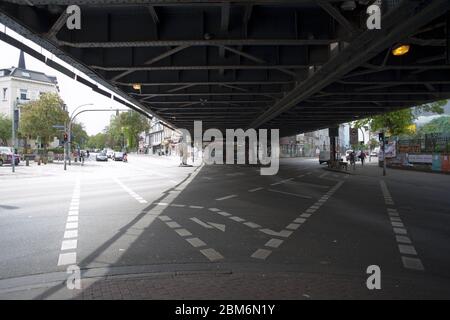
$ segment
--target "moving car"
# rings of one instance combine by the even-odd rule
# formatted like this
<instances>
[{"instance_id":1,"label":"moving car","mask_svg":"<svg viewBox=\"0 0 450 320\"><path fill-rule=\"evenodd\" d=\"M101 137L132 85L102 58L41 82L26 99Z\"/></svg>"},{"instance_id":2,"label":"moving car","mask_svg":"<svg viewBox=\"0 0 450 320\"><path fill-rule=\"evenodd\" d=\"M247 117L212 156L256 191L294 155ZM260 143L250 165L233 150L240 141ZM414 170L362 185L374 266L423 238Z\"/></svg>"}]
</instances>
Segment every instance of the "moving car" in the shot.
<instances>
[{"instance_id":1,"label":"moving car","mask_svg":"<svg viewBox=\"0 0 450 320\"><path fill-rule=\"evenodd\" d=\"M96 156L96 161L108 161L108 158L106 153L102 152L103 153L98 153Z\"/></svg>"},{"instance_id":2,"label":"moving car","mask_svg":"<svg viewBox=\"0 0 450 320\"><path fill-rule=\"evenodd\" d=\"M4 164L12 164L12 160L14 157L15 161L15 165L18 165L20 162L20 156L18 155L14 155L13 148L9 147L2 147L4 146L0 147L0 166L2 166Z\"/></svg>"},{"instance_id":3,"label":"moving car","mask_svg":"<svg viewBox=\"0 0 450 320\"><path fill-rule=\"evenodd\" d=\"M114 152L113 156L113 160L116 161L123 161L124 156L122 152Z\"/></svg>"}]
</instances>

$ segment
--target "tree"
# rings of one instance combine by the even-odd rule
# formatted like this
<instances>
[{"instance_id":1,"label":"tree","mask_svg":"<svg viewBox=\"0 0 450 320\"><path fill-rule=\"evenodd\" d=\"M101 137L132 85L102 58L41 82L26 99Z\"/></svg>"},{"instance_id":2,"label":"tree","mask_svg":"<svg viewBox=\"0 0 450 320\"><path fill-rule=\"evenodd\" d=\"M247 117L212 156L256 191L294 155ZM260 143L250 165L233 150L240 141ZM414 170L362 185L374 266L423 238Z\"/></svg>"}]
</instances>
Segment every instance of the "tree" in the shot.
<instances>
[{"instance_id":1,"label":"tree","mask_svg":"<svg viewBox=\"0 0 450 320\"><path fill-rule=\"evenodd\" d=\"M12 134L12 124L11 119L1 114L0 115L0 145L5 145L7 144L7 140L11 138Z\"/></svg>"},{"instance_id":2,"label":"tree","mask_svg":"<svg viewBox=\"0 0 450 320\"><path fill-rule=\"evenodd\" d=\"M71 131L72 135L72 143L73 145L77 145L81 146L79 147L83 149L88 141L89 137L84 128L83 124L79 123L74 123L73 122Z\"/></svg>"},{"instance_id":3,"label":"tree","mask_svg":"<svg viewBox=\"0 0 450 320\"><path fill-rule=\"evenodd\" d=\"M99 133L95 135L89 137L87 144L87 147L91 149L104 149L107 145L106 140L107 142L108 135L105 133Z\"/></svg>"},{"instance_id":4,"label":"tree","mask_svg":"<svg viewBox=\"0 0 450 320\"><path fill-rule=\"evenodd\" d=\"M138 147L139 135L141 132L149 130L148 118L135 111L130 111L128 112L122 113L117 116L112 117L109 126L105 128L105 133L107 134L106 143L109 147L116 149L120 149L126 145L131 149L135 149Z\"/></svg>"},{"instance_id":5,"label":"tree","mask_svg":"<svg viewBox=\"0 0 450 320\"><path fill-rule=\"evenodd\" d=\"M148 118L141 114L135 111L131 111L129 112L120 114L120 124L122 128L122 132L127 139L128 145L130 149L137 149L139 141L139 134L144 131L148 131L150 127L149 125Z\"/></svg>"},{"instance_id":6,"label":"tree","mask_svg":"<svg viewBox=\"0 0 450 320\"><path fill-rule=\"evenodd\" d=\"M384 131L386 130L389 135L396 136L406 134L411 134L411 126L420 114L426 112L431 112L441 114L444 112L443 105L444 107L448 101L444 100L426 104L413 108L403 109L374 116L374 117L359 120L355 122L354 126L358 128L369 125L372 131Z\"/></svg>"},{"instance_id":7,"label":"tree","mask_svg":"<svg viewBox=\"0 0 450 320\"><path fill-rule=\"evenodd\" d=\"M422 135L432 133L450 133L450 116L442 116L432 120L418 129L417 132L418 135Z\"/></svg>"},{"instance_id":8,"label":"tree","mask_svg":"<svg viewBox=\"0 0 450 320\"><path fill-rule=\"evenodd\" d=\"M22 136L35 139L38 137L46 150L49 142L55 137L59 135L58 130L52 127L55 125L63 125L68 119L68 113L62 109L63 102L57 94L51 93L43 93L39 99L28 103L22 106L21 111L19 130Z\"/></svg>"}]
</instances>

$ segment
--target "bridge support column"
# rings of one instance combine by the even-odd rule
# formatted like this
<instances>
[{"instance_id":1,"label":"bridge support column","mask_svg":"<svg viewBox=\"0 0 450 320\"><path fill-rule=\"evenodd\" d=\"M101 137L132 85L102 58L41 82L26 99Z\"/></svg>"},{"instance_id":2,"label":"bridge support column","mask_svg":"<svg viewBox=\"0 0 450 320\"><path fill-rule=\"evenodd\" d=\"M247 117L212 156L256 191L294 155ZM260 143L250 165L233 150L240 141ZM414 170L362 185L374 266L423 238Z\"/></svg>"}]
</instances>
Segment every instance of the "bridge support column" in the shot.
<instances>
[{"instance_id":1,"label":"bridge support column","mask_svg":"<svg viewBox=\"0 0 450 320\"><path fill-rule=\"evenodd\" d=\"M335 161L337 160L336 153L337 155L336 144L336 137L340 136L339 135L339 126L329 127L330 148L330 163L335 163Z\"/></svg>"}]
</instances>

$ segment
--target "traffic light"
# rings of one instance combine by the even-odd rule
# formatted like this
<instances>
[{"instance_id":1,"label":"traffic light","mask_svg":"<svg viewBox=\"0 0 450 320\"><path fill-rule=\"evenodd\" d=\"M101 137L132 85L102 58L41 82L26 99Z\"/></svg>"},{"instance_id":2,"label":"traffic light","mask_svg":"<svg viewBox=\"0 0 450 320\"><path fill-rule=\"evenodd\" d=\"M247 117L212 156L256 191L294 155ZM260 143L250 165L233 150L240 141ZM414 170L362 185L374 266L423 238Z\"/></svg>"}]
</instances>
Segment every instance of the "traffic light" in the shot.
<instances>
[{"instance_id":1,"label":"traffic light","mask_svg":"<svg viewBox=\"0 0 450 320\"><path fill-rule=\"evenodd\" d=\"M380 132L382 133L379 133L379 140L381 143L384 139L384 132Z\"/></svg>"},{"instance_id":2,"label":"traffic light","mask_svg":"<svg viewBox=\"0 0 450 320\"><path fill-rule=\"evenodd\" d=\"M66 133L64 133L63 138L64 142L67 142L68 140L68 134Z\"/></svg>"}]
</instances>

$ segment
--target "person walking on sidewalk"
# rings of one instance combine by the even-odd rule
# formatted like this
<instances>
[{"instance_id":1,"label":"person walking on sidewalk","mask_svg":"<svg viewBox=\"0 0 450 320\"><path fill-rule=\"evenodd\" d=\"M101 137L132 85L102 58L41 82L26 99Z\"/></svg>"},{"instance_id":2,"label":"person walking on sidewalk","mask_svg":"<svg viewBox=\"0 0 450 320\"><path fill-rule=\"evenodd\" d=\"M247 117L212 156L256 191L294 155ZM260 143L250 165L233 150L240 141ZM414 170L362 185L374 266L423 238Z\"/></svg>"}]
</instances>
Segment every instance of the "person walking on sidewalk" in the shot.
<instances>
[{"instance_id":1,"label":"person walking on sidewalk","mask_svg":"<svg viewBox=\"0 0 450 320\"><path fill-rule=\"evenodd\" d=\"M352 152L349 155L350 164L353 168L354 171L356 167L355 161L356 163L356 156L354 151L350 151Z\"/></svg>"},{"instance_id":2,"label":"person walking on sidewalk","mask_svg":"<svg viewBox=\"0 0 450 320\"><path fill-rule=\"evenodd\" d=\"M362 166L364 166L364 162L366 157L366 155L364 151L361 151L360 156L359 156L361 160Z\"/></svg>"}]
</instances>

